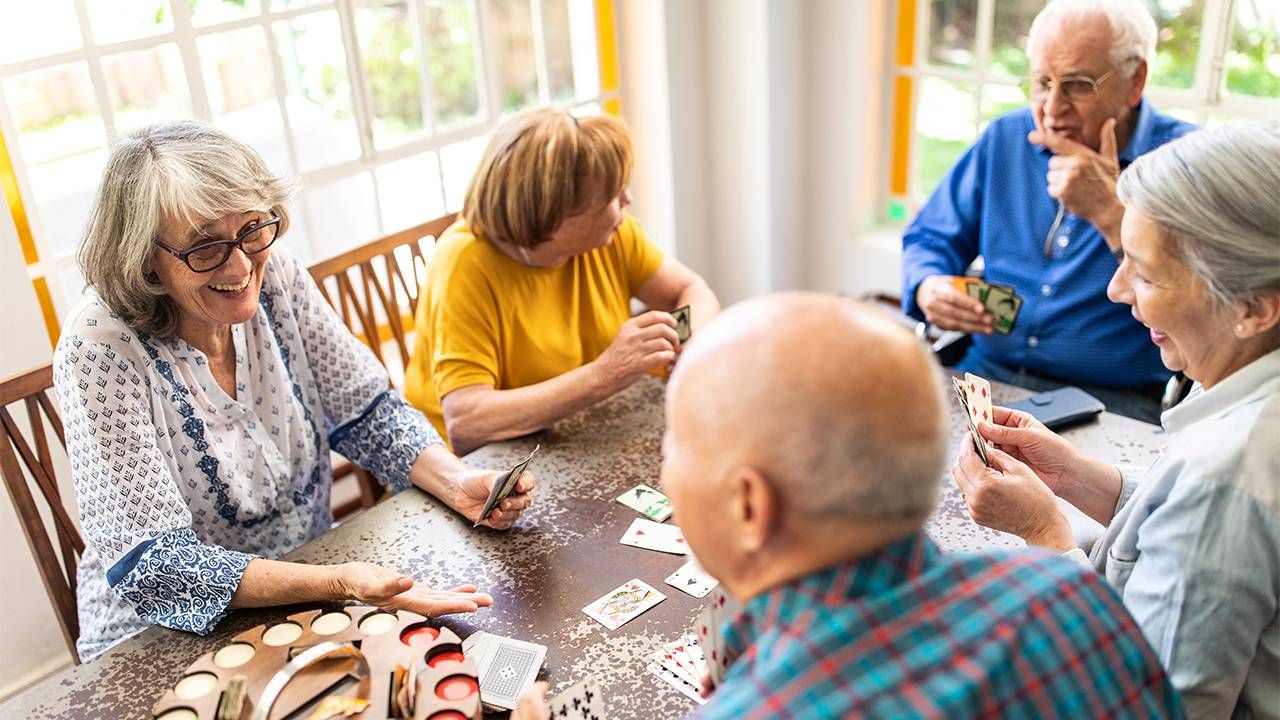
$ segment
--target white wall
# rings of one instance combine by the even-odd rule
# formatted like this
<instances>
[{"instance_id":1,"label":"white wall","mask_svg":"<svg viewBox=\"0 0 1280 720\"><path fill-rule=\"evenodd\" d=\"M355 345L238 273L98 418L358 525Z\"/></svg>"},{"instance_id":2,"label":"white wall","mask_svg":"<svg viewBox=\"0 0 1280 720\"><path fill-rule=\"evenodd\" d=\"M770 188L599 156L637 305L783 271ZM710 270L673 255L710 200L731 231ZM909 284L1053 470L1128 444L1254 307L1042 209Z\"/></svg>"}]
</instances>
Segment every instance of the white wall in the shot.
<instances>
[{"instance_id":1,"label":"white wall","mask_svg":"<svg viewBox=\"0 0 1280 720\"><path fill-rule=\"evenodd\" d=\"M0 597L0 647L21 648L21 652L0 652L0 699L68 664L70 659L55 615L18 522L8 492L0 494L0 546L3 550L2 572L6 589ZM13 222L6 205L0 203L0 305L0 338L4 338L0 359L0 379L49 361L52 353L37 301L25 268ZM25 421L18 417L19 424L25 426Z\"/></svg>"}]
</instances>

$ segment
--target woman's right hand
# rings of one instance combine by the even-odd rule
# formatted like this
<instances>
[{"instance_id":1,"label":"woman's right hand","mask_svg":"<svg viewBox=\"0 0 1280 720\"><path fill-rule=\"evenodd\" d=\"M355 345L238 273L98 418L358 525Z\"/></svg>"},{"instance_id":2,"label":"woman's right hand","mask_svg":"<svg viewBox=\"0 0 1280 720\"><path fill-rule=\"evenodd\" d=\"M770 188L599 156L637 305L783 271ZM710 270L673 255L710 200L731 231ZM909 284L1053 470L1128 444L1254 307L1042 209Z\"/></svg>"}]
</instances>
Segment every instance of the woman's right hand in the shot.
<instances>
[{"instance_id":1,"label":"woman's right hand","mask_svg":"<svg viewBox=\"0 0 1280 720\"><path fill-rule=\"evenodd\" d=\"M1067 482L1068 470L1082 465L1082 456L1071 443L1047 428L1027 412L997 406L992 408L994 423L978 422L978 430L981 435L998 446L1001 450L1027 466L1060 497Z\"/></svg>"},{"instance_id":2,"label":"woman's right hand","mask_svg":"<svg viewBox=\"0 0 1280 720\"><path fill-rule=\"evenodd\" d=\"M675 359L677 348L679 344L674 317L669 312L653 310L631 318L622 325L611 344L591 365L602 385L615 392L627 387L644 374L655 367L666 367Z\"/></svg>"},{"instance_id":3,"label":"woman's right hand","mask_svg":"<svg viewBox=\"0 0 1280 720\"><path fill-rule=\"evenodd\" d=\"M337 591L337 599L350 600L391 610L404 609L429 617L455 613L472 612L493 604L492 596L477 591L476 586L466 585L447 591L434 590L428 586L416 583L412 578L372 563L356 561L335 566Z\"/></svg>"}]
</instances>

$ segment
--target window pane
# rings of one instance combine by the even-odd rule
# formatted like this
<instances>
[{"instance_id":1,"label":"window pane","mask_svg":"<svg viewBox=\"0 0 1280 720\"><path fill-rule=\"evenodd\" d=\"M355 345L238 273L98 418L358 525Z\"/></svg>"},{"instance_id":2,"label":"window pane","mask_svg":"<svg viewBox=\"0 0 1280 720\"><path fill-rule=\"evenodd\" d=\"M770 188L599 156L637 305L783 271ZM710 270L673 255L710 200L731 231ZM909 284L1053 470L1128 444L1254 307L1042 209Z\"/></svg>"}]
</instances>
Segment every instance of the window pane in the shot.
<instances>
[{"instance_id":1,"label":"window pane","mask_svg":"<svg viewBox=\"0 0 1280 720\"><path fill-rule=\"evenodd\" d=\"M293 237L291 247L296 248L304 244L309 245L314 259L330 257L375 239L379 235L372 179L369 173L363 172L305 192L304 199L308 212L310 237Z\"/></svg>"},{"instance_id":2,"label":"window pane","mask_svg":"<svg viewBox=\"0 0 1280 720\"><path fill-rule=\"evenodd\" d=\"M547 55L547 67L550 97L553 101L560 102L571 100L575 95L573 53L569 9L569 0L542 0L544 41Z\"/></svg>"},{"instance_id":3,"label":"window pane","mask_svg":"<svg viewBox=\"0 0 1280 720\"><path fill-rule=\"evenodd\" d=\"M444 147L440 152L444 181L446 212L460 211L468 185L489 140L488 136L479 136Z\"/></svg>"},{"instance_id":4,"label":"window pane","mask_svg":"<svg viewBox=\"0 0 1280 720\"><path fill-rule=\"evenodd\" d=\"M424 128L420 87L419 66L407 2L394 2L362 7L357 11L357 27L366 74L373 103L375 144L380 148L392 146Z\"/></svg>"},{"instance_id":5,"label":"window pane","mask_svg":"<svg viewBox=\"0 0 1280 720\"><path fill-rule=\"evenodd\" d=\"M191 3L193 24L202 26L235 20L259 14L261 9L259 0L187 0Z\"/></svg>"},{"instance_id":6,"label":"window pane","mask_svg":"<svg viewBox=\"0 0 1280 720\"><path fill-rule=\"evenodd\" d=\"M283 128L270 70L272 65L263 28L252 27L239 30L203 36L198 39L198 51L201 59L205 86L215 124L255 148L274 172L282 172L291 168Z\"/></svg>"},{"instance_id":7,"label":"window pane","mask_svg":"<svg viewBox=\"0 0 1280 720\"><path fill-rule=\"evenodd\" d=\"M384 165L376 170L376 175L383 226L388 233L400 230L445 214L437 156L433 151Z\"/></svg>"},{"instance_id":8,"label":"window pane","mask_svg":"<svg viewBox=\"0 0 1280 720\"><path fill-rule=\"evenodd\" d=\"M1235 4L1235 23L1233 27L1231 45L1225 56L1225 87L1230 92L1262 97L1280 98L1280 4L1269 2L1238 0Z\"/></svg>"},{"instance_id":9,"label":"window pane","mask_svg":"<svg viewBox=\"0 0 1280 720\"><path fill-rule=\"evenodd\" d=\"M114 124L117 137L143 125L169 119L190 117L191 109L181 57L176 45L165 44L144 50L107 56L103 60L103 69L114 109Z\"/></svg>"},{"instance_id":10,"label":"window pane","mask_svg":"<svg viewBox=\"0 0 1280 720\"><path fill-rule=\"evenodd\" d=\"M53 54L79 48L82 44L77 17L71 0L42 0L41 2L25 3L20 11L6 11L4 21L0 23L0 64Z\"/></svg>"},{"instance_id":11,"label":"window pane","mask_svg":"<svg viewBox=\"0 0 1280 720\"><path fill-rule=\"evenodd\" d=\"M995 84L988 84L983 87L981 96L982 126L1006 113L1025 108L1029 106L1029 99L1021 87L1015 86Z\"/></svg>"},{"instance_id":12,"label":"window pane","mask_svg":"<svg viewBox=\"0 0 1280 720\"><path fill-rule=\"evenodd\" d=\"M599 58L594 0L568 0L568 6L570 35L572 39L572 56L575 97L586 98L597 96L600 92L599 69Z\"/></svg>"},{"instance_id":13,"label":"window pane","mask_svg":"<svg viewBox=\"0 0 1280 720\"><path fill-rule=\"evenodd\" d=\"M24 163L29 167L106 146L106 131L98 109L86 63L71 63L14 76L4 81L6 99L19 131L19 141Z\"/></svg>"},{"instance_id":14,"label":"window pane","mask_svg":"<svg viewBox=\"0 0 1280 720\"><path fill-rule=\"evenodd\" d=\"M276 11L307 6L322 5L333 5L332 0L271 0L271 9Z\"/></svg>"},{"instance_id":15,"label":"window pane","mask_svg":"<svg viewBox=\"0 0 1280 720\"><path fill-rule=\"evenodd\" d=\"M1188 90L1193 85L1200 43L1204 0L1146 0L1158 27L1158 41L1155 66L1152 70L1150 83L1155 86Z\"/></svg>"},{"instance_id":16,"label":"window pane","mask_svg":"<svg viewBox=\"0 0 1280 720\"><path fill-rule=\"evenodd\" d=\"M479 75L476 62L475 23L472 4L467 0L431 0L426 6L425 18L436 118L436 123L440 127L462 124L477 117L479 110Z\"/></svg>"},{"instance_id":17,"label":"window pane","mask_svg":"<svg viewBox=\"0 0 1280 720\"><path fill-rule=\"evenodd\" d=\"M34 201L39 213L40 225L37 236L53 257L67 256L74 253L79 244L92 201L106 163L107 149L101 148L89 152L74 155L36 166L28 166L27 173Z\"/></svg>"},{"instance_id":18,"label":"window pane","mask_svg":"<svg viewBox=\"0 0 1280 720\"><path fill-rule=\"evenodd\" d=\"M931 0L930 5L928 61L932 64L956 67L969 67L973 64L977 13L977 0Z\"/></svg>"},{"instance_id":19,"label":"window pane","mask_svg":"<svg viewBox=\"0 0 1280 720\"><path fill-rule=\"evenodd\" d=\"M936 78L922 78L916 117L918 134L916 170L916 191L920 194L930 193L963 152L974 142L976 136L971 89L967 86Z\"/></svg>"},{"instance_id":20,"label":"window pane","mask_svg":"<svg viewBox=\"0 0 1280 720\"><path fill-rule=\"evenodd\" d=\"M101 45L169 32L173 29L169 0L85 0L94 40Z\"/></svg>"},{"instance_id":21,"label":"window pane","mask_svg":"<svg viewBox=\"0 0 1280 720\"><path fill-rule=\"evenodd\" d=\"M498 105L501 112L509 113L538 103L538 90L533 37L531 5L530 0L490 0L491 16L490 36L496 47L496 51L499 92Z\"/></svg>"},{"instance_id":22,"label":"window pane","mask_svg":"<svg viewBox=\"0 0 1280 720\"><path fill-rule=\"evenodd\" d=\"M1029 75L1029 63L1026 53L1027 38L1032 20L1044 6L1043 0L1001 0L995 4L991 64L993 73L1020 79Z\"/></svg>"},{"instance_id":23,"label":"window pane","mask_svg":"<svg viewBox=\"0 0 1280 720\"><path fill-rule=\"evenodd\" d=\"M353 111L351 90L346 70L346 59L337 12L325 11L274 24L287 86L286 104L300 172L327 166L356 158L360 155L359 138Z\"/></svg>"}]
</instances>

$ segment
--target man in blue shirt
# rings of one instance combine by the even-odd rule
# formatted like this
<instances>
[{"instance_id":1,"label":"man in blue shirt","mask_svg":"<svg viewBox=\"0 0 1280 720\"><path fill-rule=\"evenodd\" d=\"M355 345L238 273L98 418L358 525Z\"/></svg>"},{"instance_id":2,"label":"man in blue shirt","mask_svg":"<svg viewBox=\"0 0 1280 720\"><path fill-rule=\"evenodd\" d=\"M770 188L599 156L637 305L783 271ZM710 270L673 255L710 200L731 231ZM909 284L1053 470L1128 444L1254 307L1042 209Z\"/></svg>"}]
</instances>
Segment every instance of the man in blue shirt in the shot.
<instances>
[{"instance_id":1,"label":"man in blue shirt","mask_svg":"<svg viewBox=\"0 0 1280 720\"><path fill-rule=\"evenodd\" d=\"M1195 128L1159 112L1142 97L1157 36L1154 21L1140 0L1053 0L1033 22L1028 41L1031 75L1031 107L997 118L949 172L903 235L903 311L943 329L972 333L974 342L957 368L1038 391L1073 383L1098 396L1114 411L1158 423L1160 393L1169 375L1148 332L1123 305L1112 304L1106 297L1106 285L1118 266L1119 230L1123 210L1114 194L1117 173L1137 157ZM983 280L1012 287L1023 301L1011 333L993 334L993 319L980 302L952 284L979 255L984 259Z\"/></svg>"}]
</instances>

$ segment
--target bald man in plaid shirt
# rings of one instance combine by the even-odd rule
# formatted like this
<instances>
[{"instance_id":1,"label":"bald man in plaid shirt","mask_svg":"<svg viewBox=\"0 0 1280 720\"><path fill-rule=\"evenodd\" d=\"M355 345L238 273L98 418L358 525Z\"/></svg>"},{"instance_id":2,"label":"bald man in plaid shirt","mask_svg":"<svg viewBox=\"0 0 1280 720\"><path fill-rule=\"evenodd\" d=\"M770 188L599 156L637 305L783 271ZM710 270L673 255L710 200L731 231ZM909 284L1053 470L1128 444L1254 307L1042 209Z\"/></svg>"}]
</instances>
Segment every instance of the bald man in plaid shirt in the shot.
<instances>
[{"instance_id":1,"label":"bald man in plaid shirt","mask_svg":"<svg viewBox=\"0 0 1280 720\"><path fill-rule=\"evenodd\" d=\"M711 719L884 717L889 718L1182 718L1181 702L1140 630L1103 578L1055 554L1029 551L942 553L921 528L935 505L950 433L938 367L923 345L879 311L851 301L803 293L763 297L734 306L710 323L684 351L669 385L662 483L674 507L674 517L700 562L744 608L721 629L730 664L723 682L693 717ZM541 698L528 695L512 718L545 718Z\"/></svg>"}]
</instances>

